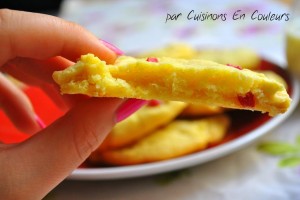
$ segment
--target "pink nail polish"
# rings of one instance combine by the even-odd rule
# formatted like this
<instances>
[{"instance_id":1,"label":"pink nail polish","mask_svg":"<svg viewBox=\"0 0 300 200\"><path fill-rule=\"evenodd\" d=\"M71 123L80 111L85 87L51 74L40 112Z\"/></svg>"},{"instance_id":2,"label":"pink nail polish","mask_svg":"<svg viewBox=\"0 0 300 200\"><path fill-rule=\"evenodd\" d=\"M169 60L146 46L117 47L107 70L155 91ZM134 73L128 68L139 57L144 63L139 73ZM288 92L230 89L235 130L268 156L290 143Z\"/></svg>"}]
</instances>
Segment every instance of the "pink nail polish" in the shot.
<instances>
[{"instance_id":1,"label":"pink nail polish","mask_svg":"<svg viewBox=\"0 0 300 200\"><path fill-rule=\"evenodd\" d=\"M115 46L108 42L103 40L100 41L108 48L113 51L118 55L123 55L124 54L123 51L122 51Z\"/></svg>"},{"instance_id":2,"label":"pink nail polish","mask_svg":"<svg viewBox=\"0 0 300 200\"><path fill-rule=\"evenodd\" d=\"M137 99L129 99L121 105L117 111L116 116L116 121L117 123L124 120L125 119L135 112L149 101Z\"/></svg>"},{"instance_id":3,"label":"pink nail polish","mask_svg":"<svg viewBox=\"0 0 300 200\"><path fill-rule=\"evenodd\" d=\"M35 119L36 121L40 127L40 128L44 129L46 126L46 125L40 117L36 114L35 115Z\"/></svg>"}]
</instances>

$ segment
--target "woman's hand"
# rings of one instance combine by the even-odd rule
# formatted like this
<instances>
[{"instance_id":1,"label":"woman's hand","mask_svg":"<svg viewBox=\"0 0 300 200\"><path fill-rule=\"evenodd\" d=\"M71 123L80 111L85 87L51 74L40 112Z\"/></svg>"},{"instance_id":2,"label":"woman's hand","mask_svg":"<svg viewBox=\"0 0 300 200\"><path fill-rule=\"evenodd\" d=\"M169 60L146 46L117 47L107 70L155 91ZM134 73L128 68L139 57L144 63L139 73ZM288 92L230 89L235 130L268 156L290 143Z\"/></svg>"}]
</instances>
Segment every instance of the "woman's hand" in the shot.
<instances>
[{"instance_id":1,"label":"woman's hand","mask_svg":"<svg viewBox=\"0 0 300 200\"><path fill-rule=\"evenodd\" d=\"M57 104L61 109L68 110L67 114L59 119L48 127L42 130L29 100L23 93L2 74L0 74L0 106L11 119L18 128L28 133L37 133L23 143L12 145L0 144L0 196L4 199L40 199L44 196L66 177L88 157L91 152L97 148L116 122L116 119L122 119L138 108L144 102L140 101L128 100L125 105L123 100L112 98L87 98L82 96L70 95L61 96L52 79L53 70L63 69L72 64L83 54L92 53L109 63L113 63L117 55L123 53L109 44L98 39L80 26L52 16L8 10L0 10L0 70L9 74L27 83L42 87ZM132 108L132 102L137 103Z\"/></svg>"}]
</instances>

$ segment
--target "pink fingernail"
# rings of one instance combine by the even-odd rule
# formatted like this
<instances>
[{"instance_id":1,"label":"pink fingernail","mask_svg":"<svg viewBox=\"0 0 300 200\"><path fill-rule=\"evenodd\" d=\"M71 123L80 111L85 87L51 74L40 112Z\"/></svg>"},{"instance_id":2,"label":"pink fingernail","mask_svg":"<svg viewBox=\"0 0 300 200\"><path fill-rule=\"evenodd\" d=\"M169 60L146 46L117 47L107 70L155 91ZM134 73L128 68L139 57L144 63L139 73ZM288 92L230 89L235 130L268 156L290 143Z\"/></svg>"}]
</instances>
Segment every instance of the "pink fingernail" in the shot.
<instances>
[{"instance_id":1,"label":"pink fingernail","mask_svg":"<svg viewBox=\"0 0 300 200\"><path fill-rule=\"evenodd\" d=\"M117 123L124 120L125 119L135 112L149 101L137 99L129 99L124 103L123 103L117 111L116 117L116 121Z\"/></svg>"},{"instance_id":2,"label":"pink fingernail","mask_svg":"<svg viewBox=\"0 0 300 200\"><path fill-rule=\"evenodd\" d=\"M118 55L123 55L124 54L123 51L120 50L120 49L108 42L103 40L100 41L108 48L113 51Z\"/></svg>"},{"instance_id":3,"label":"pink fingernail","mask_svg":"<svg viewBox=\"0 0 300 200\"><path fill-rule=\"evenodd\" d=\"M46 125L40 117L36 114L35 115L35 119L36 121L40 127L40 128L44 129L46 126Z\"/></svg>"}]
</instances>

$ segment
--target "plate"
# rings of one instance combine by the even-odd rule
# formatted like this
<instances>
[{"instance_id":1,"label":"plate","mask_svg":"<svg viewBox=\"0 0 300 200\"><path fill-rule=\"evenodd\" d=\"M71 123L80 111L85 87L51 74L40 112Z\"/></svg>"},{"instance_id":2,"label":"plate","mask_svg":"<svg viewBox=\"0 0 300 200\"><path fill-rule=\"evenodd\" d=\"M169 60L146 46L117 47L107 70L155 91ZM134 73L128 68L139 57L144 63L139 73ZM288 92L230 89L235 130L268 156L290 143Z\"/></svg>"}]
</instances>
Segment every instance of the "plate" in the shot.
<instances>
[{"instance_id":1,"label":"plate","mask_svg":"<svg viewBox=\"0 0 300 200\"><path fill-rule=\"evenodd\" d=\"M288 92L293 100L288 111L284 114L271 118L266 114L262 114L258 112L244 111L233 111L229 113L232 119L232 126L227 137L220 143L202 151L177 158L163 161L137 165L117 167L94 167L86 165L75 170L69 175L68 179L85 180L97 180L120 179L138 177L152 175L177 170L202 164L224 156L236 151L248 145L267 133L274 128L282 123L295 109L299 100L299 84L297 80L289 74L282 68L274 64L267 61L262 61L261 66L261 70L271 70L279 74L285 79L288 84ZM63 114L43 92L39 88L29 87L24 90L31 100L36 112L43 120L46 124L50 124L56 119ZM27 139L28 135L22 133L16 129L5 115L0 110L0 120L1 124L0 129L0 141L7 143L21 142Z\"/></svg>"},{"instance_id":2,"label":"plate","mask_svg":"<svg viewBox=\"0 0 300 200\"><path fill-rule=\"evenodd\" d=\"M290 116L297 106L299 99L299 85L298 81L283 69L276 65L267 61L262 61L261 66L261 70L271 70L281 75L287 82L289 86L288 92L293 100L289 109L286 113L272 118L268 117L267 114L261 114L257 112L247 111L238 111L230 113L230 115L233 119L233 124L238 126L231 130L231 134L219 144L202 151L177 158L163 161L145 164L118 167L80 168L76 169L67 179L84 180L100 180L119 179L139 177L151 175L177 170L202 164L224 156L236 151L248 145L267 133L279 125ZM246 118L241 118L241 114L245 114ZM250 119L250 122L242 123Z\"/></svg>"}]
</instances>

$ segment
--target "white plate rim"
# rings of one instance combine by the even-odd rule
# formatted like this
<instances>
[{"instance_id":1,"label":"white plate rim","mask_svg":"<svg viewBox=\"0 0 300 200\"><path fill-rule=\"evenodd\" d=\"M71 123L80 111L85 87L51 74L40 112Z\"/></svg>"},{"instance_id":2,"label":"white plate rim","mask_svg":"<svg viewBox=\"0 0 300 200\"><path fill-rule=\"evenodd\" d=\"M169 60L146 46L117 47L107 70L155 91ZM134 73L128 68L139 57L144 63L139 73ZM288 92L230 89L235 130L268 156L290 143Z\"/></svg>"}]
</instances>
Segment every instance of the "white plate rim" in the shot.
<instances>
[{"instance_id":1,"label":"white plate rim","mask_svg":"<svg viewBox=\"0 0 300 200\"><path fill-rule=\"evenodd\" d=\"M299 82L294 76L290 74L291 81L291 85L293 89L291 96L293 100L287 112L281 115L275 117L271 119L262 125L257 128L238 138L223 144L210 149L181 157L163 161L145 164L120 167L96 168L79 168L74 171L66 178L72 180L108 180L119 179L132 178L153 175L181 169L190 167L208 162L224 156L229 154L242 148L250 144L270 131L275 128L279 125L291 115L297 106L299 101Z\"/></svg>"}]
</instances>

